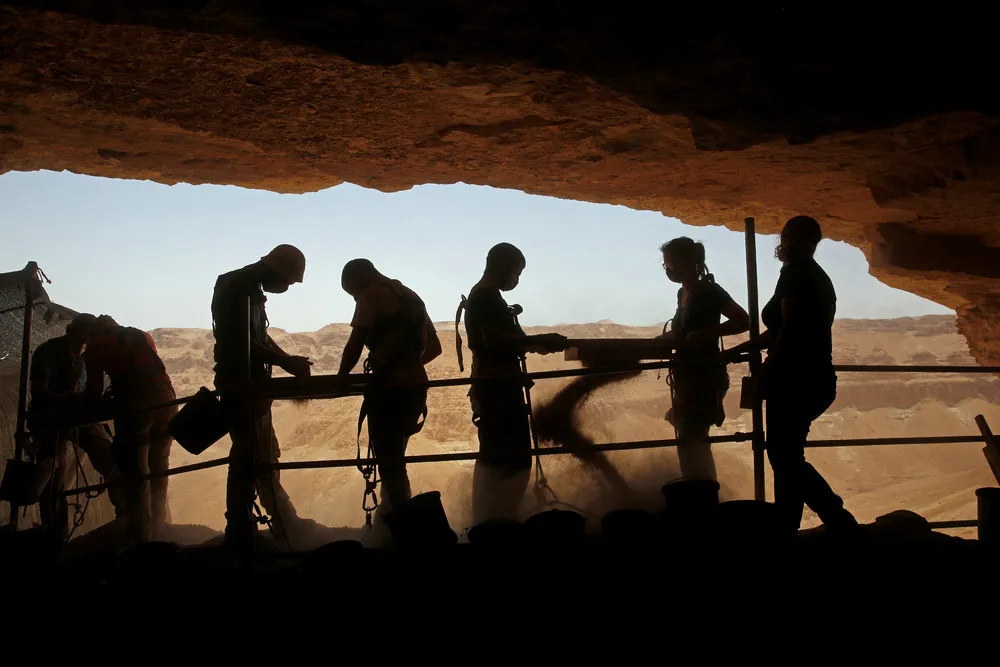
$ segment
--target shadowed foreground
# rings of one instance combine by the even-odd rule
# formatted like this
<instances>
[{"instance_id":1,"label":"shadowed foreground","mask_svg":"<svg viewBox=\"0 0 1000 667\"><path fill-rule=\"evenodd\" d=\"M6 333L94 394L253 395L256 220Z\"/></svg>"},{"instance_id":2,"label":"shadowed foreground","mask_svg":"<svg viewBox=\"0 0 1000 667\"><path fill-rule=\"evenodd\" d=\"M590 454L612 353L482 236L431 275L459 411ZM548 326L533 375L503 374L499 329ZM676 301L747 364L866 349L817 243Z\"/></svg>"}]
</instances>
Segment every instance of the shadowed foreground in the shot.
<instances>
[{"instance_id":1,"label":"shadowed foreground","mask_svg":"<svg viewBox=\"0 0 1000 667\"><path fill-rule=\"evenodd\" d=\"M364 548L346 532L338 540L310 552L283 554L264 532L258 539L257 555L245 557L217 546L218 539L194 548L159 541L120 551L108 550L62 554L37 530L5 535L1 549L4 571L21 573L14 586L28 585L36 595L49 586L62 595L78 594L89 600L108 595L168 592L178 599L191 599L215 593L260 590L266 595L324 595L318 599L425 600L444 596L460 608L477 607L494 613L515 604L553 604L557 590L561 607L569 597L582 597L588 605L642 603L643 608L606 608L606 612L654 614L664 605L667 613L698 611L725 612L724 603L773 605L792 599L800 612L806 607L846 604L869 598L883 604L941 604L941 596L981 598L998 589L986 566L998 557L979 542L932 532L924 519L910 512L895 512L863 527L861 535L841 539L817 529L785 537L774 530L773 505L751 501L734 501L682 511L612 513L604 518L600 535L585 535L579 514L556 510L539 514L520 524L486 524L469 532L469 543L457 543L456 534L431 522L403 536L398 549Z\"/></svg>"}]
</instances>

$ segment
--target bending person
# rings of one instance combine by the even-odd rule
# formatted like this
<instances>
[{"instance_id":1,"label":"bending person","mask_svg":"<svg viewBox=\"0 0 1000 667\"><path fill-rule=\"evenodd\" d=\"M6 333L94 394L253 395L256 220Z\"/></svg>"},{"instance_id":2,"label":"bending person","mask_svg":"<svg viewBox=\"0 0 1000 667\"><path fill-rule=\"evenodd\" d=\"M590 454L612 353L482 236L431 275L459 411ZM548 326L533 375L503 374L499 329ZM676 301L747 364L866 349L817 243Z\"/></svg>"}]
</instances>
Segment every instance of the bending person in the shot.
<instances>
[{"instance_id":1,"label":"bending person","mask_svg":"<svg viewBox=\"0 0 1000 667\"><path fill-rule=\"evenodd\" d=\"M774 294L761 312L766 331L759 337L730 350L731 355L754 349L768 349L768 354L763 369L762 396L766 403L766 449L773 469L775 503L783 513L789 530L799 530L804 505L808 505L831 530L854 530L858 521L843 507L843 501L805 458L805 445L812 422L825 412L835 400L837 380L832 361L832 328L836 311L836 294L830 278L814 259L814 252L823 235L819 224L812 217L798 216L788 220L782 231L776 256L783 264Z\"/></svg>"},{"instance_id":2,"label":"bending person","mask_svg":"<svg viewBox=\"0 0 1000 667\"><path fill-rule=\"evenodd\" d=\"M173 440L168 430L168 424L177 411L176 405L149 410L150 406L174 401L176 397L171 381L150 335L136 328L121 326L109 315L101 315L91 327L91 337L84 356L87 370L87 393L95 399L100 397L104 388L104 375L108 376L114 417L114 452L122 474L127 516L127 538L132 541L141 542L157 539L161 530L169 521L167 492L168 476L145 479L150 473L165 472L169 467L169 454Z\"/></svg>"},{"instance_id":3,"label":"bending person","mask_svg":"<svg viewBox=\"0 0 1000 667\"><path fill-rule=\"evenodd\" d=\"M670 331L661 336L675 349L675 363L668 375L671 391L671 407L665 418L675 427L678 443L677 449L681 472L684 477L717 480L716 467L708 439L711 426L720 427L725 419L723 400L730 386L728 371L720 352L719 341L722 336L737 335L749 330L749 316L715 280L706 267L704 246L686 237L678 237L661 246L664 270L671 281L681 285L677 295L677 306Z\"/></svg>"},{"instance_id":4,"label":"bending person","mask_svg":"<svg viewBox=\"0 0 1000 667\"><path fill-rule=\"evenodd\" d=\"M404 457L410 437L420 431L427 413L427 388L410 386L428 381L425 364L441 355L442 349L436 330L420 297L400 282L382 275L368 259L354 259L346 264L342 273L342 288L356 300L356 309L351 322L352 332L342 354L339 374L346 375L357 365L364 347L370 349L363 368L373 378L365 392L361 418L367 417L369 440L376 459ZM378 516L384 516L410 498L411 491L405 463L398 461L380 462L378 468L383 489Z\"/></svg>"},{"instance_id":5,"label":"bending person","mask_svg":"<svg viewBox=\"0 0 1000 667\"><path fill-rule=\"evenodd\" d=\"M244 398L240 391L249 382L270 379L273 366L277 366L296 376L310 376L312 364L306 357L288 355L269 337L264 292L285 293L291 284L303 282L306 259L300 250L290 245L279 245L259 261L220 276L217 280L212 301L215 370L215 384L230 424L231 447L227 482L225 543L236 548L252 548L256 526L253 513L255 489L265 510L271 518L271 528L278 538L287 539L287 528L299 518L280 482L279 471L266 467L278 461L280 453L272 422L270 399ZM244 318L249 301L249 353L246 348L248 335Z\"/></svg>"},{"instance_id":6,"label":"bending person","mask_svg":"<svg viewBox=\"0 0 1000 667\"><path fill-rule=\"evenodd\" d=\"M501 380L472 385L469 395L480 444L480 457L475 463L473 485L473 525L492 519L518 519L518 510L530 479L532 447L528 410L519 360L527 351L547 353L565 350L567 338L555 333L527 336L518 324L513 310L500 294L515 288L527 262L519 249L508 243L500 243L489 251L483 276L470 292L466 304L465 322L469 347L473 354L471 377Z\"/></svg>"},{"instance_id":7,"label":"bending person","mask_svg":"<svg viewBox=\"0 0 1000 667\"><path fill-rule=\"evenodd\" d=\"M81 402L88 381L83 353L90 338L90 327L97 320L92 314L79 314L68 324L65 335L51 339L38 346L31 358L30 392L31 398L28 425L33 437L37 461L48 483L40 502L40 517L43 525L64 540L68 534L68 499L57 494L65 489L69 474L67 444L75 444L86 453L94 469L110 484L109 495L118 515L125 511L117 482L118 472L111 446L111 439L102 424L88 424L67 428L60 423L63 415L84 407Z\"/></svg>"}]
</instances>

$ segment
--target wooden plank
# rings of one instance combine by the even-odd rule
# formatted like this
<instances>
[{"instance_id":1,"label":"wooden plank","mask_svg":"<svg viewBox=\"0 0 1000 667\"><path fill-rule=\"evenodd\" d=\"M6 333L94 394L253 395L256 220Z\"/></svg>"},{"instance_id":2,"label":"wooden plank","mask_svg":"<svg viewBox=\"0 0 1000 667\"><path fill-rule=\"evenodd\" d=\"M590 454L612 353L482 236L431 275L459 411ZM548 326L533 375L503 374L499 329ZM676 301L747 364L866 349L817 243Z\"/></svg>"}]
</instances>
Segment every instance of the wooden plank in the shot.
<instances>
[{"instance_id":1,"label":"wooden plank","mask_svg":"<svg viewBox=\"0 0 1000 667\"><path fill-rule=\"evenodd\" d=\"M669 345L658 339L632 338L616 339L570 339L563 357L568 361L576 361L592 363L616 363L650 361L669 359L672 351Z\"/></svg>"},{"instance_id":2,"label":"wooden plank","mask_svg":"<svg viewBox=\"0 0 1000 667\"><path fill-rule=\"evenodd\" d=\"M996 480L1000 485L1000 446L986 421L984 416L980 414L975 417L976 423L980 430L985 442L983 452Z\"/></svg>"}]
</instances>

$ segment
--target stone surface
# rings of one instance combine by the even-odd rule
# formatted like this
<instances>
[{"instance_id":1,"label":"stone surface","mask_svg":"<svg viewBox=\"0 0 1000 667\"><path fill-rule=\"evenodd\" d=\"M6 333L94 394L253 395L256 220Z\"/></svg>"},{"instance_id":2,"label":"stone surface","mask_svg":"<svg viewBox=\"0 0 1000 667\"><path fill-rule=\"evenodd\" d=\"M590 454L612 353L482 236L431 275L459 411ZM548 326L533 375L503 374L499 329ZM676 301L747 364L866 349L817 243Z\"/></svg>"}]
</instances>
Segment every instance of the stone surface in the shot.
<instances>
[{"instance_id":1,"label":"stone surface","mask_svg":"<svg viewBox=\"0 0 1000 667\"><path fill-rule=\"evenodd\" d=\"M1000 256L1000 103L991 79L998 60L989 22L966 13L959 24L939 8L897 17L869 7L863 15L804 15L797 9L723 12L717 8L649 10L644 3L611 3L582 10L577 4L510 0L504 3L352 1L338 3L63 1L0 3L0 170L67 169L81 173L165 182L222 183L287 192L309 192L345 181L390 192L422 183L465 182L660 211L692 224L741 227L743 216L756 216L760 231L773 232L793 213L819 217L830 236L863 248L880 280L958 309L960 326L979 362L1000 364L999 292L995 286Z\"/></svg>"}]
</instances>

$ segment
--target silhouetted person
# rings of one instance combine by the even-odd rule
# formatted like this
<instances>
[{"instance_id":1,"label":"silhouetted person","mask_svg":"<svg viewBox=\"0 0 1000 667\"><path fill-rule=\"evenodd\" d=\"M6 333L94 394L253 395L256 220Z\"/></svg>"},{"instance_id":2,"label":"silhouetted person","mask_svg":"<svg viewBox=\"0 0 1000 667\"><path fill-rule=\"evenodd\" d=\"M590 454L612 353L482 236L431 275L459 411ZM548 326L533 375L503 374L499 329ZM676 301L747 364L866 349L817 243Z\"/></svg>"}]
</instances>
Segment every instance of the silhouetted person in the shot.
<instances>
[{"instance_id":1,"label":"silhouetted person","mask_svg":"<svg viewBox=\"0 0 1000 667\"><path fill-rule=\"evenodd\" d=\"M676 363L669 371L672 403L666 419L675 427L678 441L678 458L683 477L716 480L716 467L708 439L711 426L721 426L725 419L723 401L730 385L727 367L720 353L719 341L722 336L737 335L749 330L749 316L715 280L706 267L704 246L686 237L679 237L661 246L664 269L669 280L682 285L677 294L677 309L671 323L671 330L662 336L676 349L673 358Z\"/></svg>"},{"instance_id":2,"label":"silhouetted person","mask_svg":"<svg viewBox=\"0 0 1000 667\"><path fill-rule=\"evenodd\" d=\"M475 464L473 486L473 524L491 519L515 519L530 478L532 441L520 361L526 351L549 353L566 349L566 337L555 333L527 336L500 292L515 289L527 262L520 250L508 243L500 243L489 251L483 276L470 292L466 304L465 322L469 347L473 354L471 378L503 378L500 382L474 384L469 393L480 445L480 457Z\"/></svg>"},{"instance_id":3,"label":"silhouetted person","mask_svg":"<svg viewBox=\"0 0 1000 667\"><path fill-rule=\"evenodd\" d=\"M39 345L32 356L30 382L31 405L29 410L37 415L28 419L36 452L37 461L49 482L40 503L41 523L64 539L68 533L68 508L66 498L53 495L64 490L68 479L68 445L74 443L86 453L96 471L109 483L117 482L118 472L111 446L113 442L101 424L87 424L68 428L60 424L60 416L84 406L82 400L87 384L87 373L83 352L90 337L90 328L98 319L90 314L79 314L69 323L64 336L53 338ZM118 512L125 511L117 485L109 488L109 495Z\"/></svg>"},{"instance_id":4,"label":"silhouetted person","mask_svg":"<svg viewBox=\"0 0 1000 667\"><path fill-rule=\"evenodd\" d=\"M148 333L132 327L121 326L110 316L102 314L90 328L91 336L85 355L87 374L87 393L94 399L100 398L104 385L104 374L110 379L109 395L113 405L115 441L114 452L123 477L123 493L126 504L128 539L137 542L152 541L169 520L167 497L168 478L142 479L145 475L166 471L169 466L169 453L173 440L168 430L168 424L177 411L176 405L149 410L144 408L176 400L176 396L170 378L159 356L154 342Z\"/></svg>"},{"instance_id":5,"label":"silhouetted person","mask_svg":"<svg viewBox=\"0 0 1000 667\"><path fill-rule=\"evenodd\" d=\"M261 381L271 378L273 365L297 377L310 376L312 364L306 357L288 355L269 337L264 292L285 293L291 284L303 282L306 259L300 250L290 245L279 245L258 262L222 275L217 279L212 304L215 368L215 383L224 409L229 417L232 443L227 483L225 540L227 544L239 547L251 547L256 528L253 512L255 489L278 537L287 539L287 528L299 518L280 482L279 471L267 469L267 465L277 462L280 452L271 417L271 400L264 398L247 398L240 395L248 380ZM243 318L248 298L250 311L249 352L249 378L247 377L246 324Z\"/></svg>"},{"instance_id":6,"label":"silhouetted person","mask_svg":"<svg viewBox=\"0 0 1000 667\"><path fill-rule=\"evenodd\" d=\"M342 288L356 300L356 309L351 322L352 332L343 352L339 373L346 376L356 366L365 345L370 349L363 368L372 377L363 397L362 416L367 416L369 441L375 456L382 485L380 513L387 513L411 497L411 489L405 465L402 461L385 463L378 459L404 457L409 437L420 431L426 413L427 388L407 386L428 381L425 365L442 353L436 330L420 297L400 282L382 275L368 259L354 259L346 264L342 273Z\"/></svg>"},{"instance_id":7,"label":"silhouetted person","mask_svg":"<svg viewBox=\"0 0 1000 667\"><path fill-rule=\"evenodd\" d=\"M783 264L774 295L762 310L762 320L767 329L760 337L736 347L730 353L735 354L752 349L768 349L768 354L763 369L762 395L766 403L766 446L774 474L775 503L785 515L789 530L798 530L804 505L808 505L830 529L854 529L858 524L825 480L805 459L805 446L812 422L826 411L835 400L837 380L832 361L832 328L836 311L836 294L830 278L814 259L814 252L822 237L820 225L812 217L798 216L787 221L775 255Z\"/></svg>"}]
</instances>

